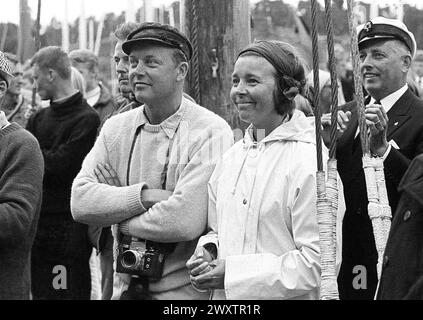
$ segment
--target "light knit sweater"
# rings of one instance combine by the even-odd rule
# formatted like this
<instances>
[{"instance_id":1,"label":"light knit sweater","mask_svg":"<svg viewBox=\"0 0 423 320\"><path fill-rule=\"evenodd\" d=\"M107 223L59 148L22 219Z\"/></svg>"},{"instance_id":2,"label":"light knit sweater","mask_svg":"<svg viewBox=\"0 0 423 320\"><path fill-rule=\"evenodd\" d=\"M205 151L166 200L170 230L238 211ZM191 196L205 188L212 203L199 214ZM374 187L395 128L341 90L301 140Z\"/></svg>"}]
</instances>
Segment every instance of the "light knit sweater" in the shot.
<instances>
[{"instance_id":1,"label":"light knit sweater","mask_svg":"<svg viewBox=\"0 0 423 320\"><path fill-rule=\"evenodd\" d=\"M114 116L105 123L93 148L84 161L81 171L73 182L71 201L71 208L74 219L80 222L98 226L107 226L127 221L122 224L123 231L137 237L159 242L178 242L175 251L167 257L164 268L163 277L160 281L150 284L150 290L156 299L200 299L209 297L193 290L190 284L189 277L185 264L193 253L199 237L204 233L207 222L207 183L218 159L233 144L233 136L229 125L220 117L184 98L178 111L159 125L152 125L148 123L142 107ZM166 189L174 193L170 198L155 205L147 211L142 205L141 188L162 189L162 174L169 145L171 145L167 178ZM93 171L99 163L108 164L115 170L123 187L116 187L98 183ZM115 273L113 297L117 299L130 282L127 274ZM127 183L128 161L134 137L135 141L130 168L129 187ZM140 133L136 137L136 129L140 127ZM114 255L116 259L116 240Z\"/></svg>"}]
</instances>

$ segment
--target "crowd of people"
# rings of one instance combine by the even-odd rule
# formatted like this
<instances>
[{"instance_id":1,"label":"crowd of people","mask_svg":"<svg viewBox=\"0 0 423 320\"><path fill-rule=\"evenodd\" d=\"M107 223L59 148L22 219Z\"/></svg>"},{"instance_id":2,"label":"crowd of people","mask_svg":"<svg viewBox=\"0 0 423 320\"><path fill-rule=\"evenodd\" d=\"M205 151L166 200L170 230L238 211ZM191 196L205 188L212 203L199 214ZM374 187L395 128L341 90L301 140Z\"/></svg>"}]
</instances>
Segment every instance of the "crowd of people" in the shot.
<instances>
[{"instance_id":1,"label":"crowd of people","mask_svg":"<svg viewBox=\"0 0 423 320\"><path fill-rule=\"evenodd\" d=\"M224 119L200 105L183 91L193 52L190 40L177 29L168 25L148 23L123 23L115 31L114 59L119 92L115 97L100 79L98 57L89 50L76 50L66 53L60 47L51 46L40 49L24 67L12 53L0 53L0 299L67 300L111 299L130 300L284 299L318 299L321 288L321 252L317 214L316 174L317 170L316 135L310 91L314 90L312 74L294 47L282 41L270 40L255 41L239 52L233 70L230 98L245 129L244 137L236 142L230 126ZM336 225L336 268L340 300L405 299L423 299L421 214L423 202L420 180L423 156L423 102L420 97L421 58L413 34L398 20L376 17L358 29L358 42L365 101L365 115L371 154L383 159L388 196L393 216L380 279L377 274L377 252L369 213L359 128L359 112L354 90L352 74L345 49L338 44L336 52L339 95L337 159L338 163L338 199ZM321 69L321 97L324 164L328 156L331 105L328 75Z\"/></svg>"}]
</instances>

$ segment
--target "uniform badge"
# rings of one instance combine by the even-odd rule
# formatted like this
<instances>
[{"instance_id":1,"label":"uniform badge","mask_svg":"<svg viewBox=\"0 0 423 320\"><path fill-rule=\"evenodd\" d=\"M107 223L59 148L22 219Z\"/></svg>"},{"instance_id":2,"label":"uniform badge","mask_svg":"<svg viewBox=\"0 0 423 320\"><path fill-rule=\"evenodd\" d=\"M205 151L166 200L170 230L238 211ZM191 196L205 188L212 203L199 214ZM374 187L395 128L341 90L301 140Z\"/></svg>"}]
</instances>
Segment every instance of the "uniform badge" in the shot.
<instances>
[{"instance_id":1,"label":"uniform badge","mask_svg":"<svg viewBox=\"0 0 423 320\"><path fill-rule=\"evenodd\" d=\"M372 31L371 30L373 26L373 23L370 21L369 21L365 24L364 29L366 32Z\"/></svg>"}]
</instances>

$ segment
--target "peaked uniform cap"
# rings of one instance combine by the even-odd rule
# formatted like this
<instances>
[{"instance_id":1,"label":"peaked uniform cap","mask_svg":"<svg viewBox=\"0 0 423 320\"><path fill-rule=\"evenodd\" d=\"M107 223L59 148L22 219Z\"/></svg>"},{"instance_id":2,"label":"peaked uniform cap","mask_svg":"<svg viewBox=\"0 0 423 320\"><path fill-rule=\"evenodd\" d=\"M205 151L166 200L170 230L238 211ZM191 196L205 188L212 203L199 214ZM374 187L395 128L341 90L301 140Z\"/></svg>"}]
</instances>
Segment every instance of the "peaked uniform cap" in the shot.
<instances>
[{"instance_id":1,"label":"peaked uniform cap","mask_svg":"<svg viewBox=\"0 0 423 320\"><path fill-rule=\"evenodd\" d=\"M390 19L383 17L375 17L366 23L361 25L357 27L358 39L358 45L360 50L364 43L368 43L371 41L381 39L395 39L400 41L404 43L410 51L413 58L414 58L417 50L416 40L412 32L410 32L405 24L399 20L395 19Z\"/></svg>"}]
</instances>

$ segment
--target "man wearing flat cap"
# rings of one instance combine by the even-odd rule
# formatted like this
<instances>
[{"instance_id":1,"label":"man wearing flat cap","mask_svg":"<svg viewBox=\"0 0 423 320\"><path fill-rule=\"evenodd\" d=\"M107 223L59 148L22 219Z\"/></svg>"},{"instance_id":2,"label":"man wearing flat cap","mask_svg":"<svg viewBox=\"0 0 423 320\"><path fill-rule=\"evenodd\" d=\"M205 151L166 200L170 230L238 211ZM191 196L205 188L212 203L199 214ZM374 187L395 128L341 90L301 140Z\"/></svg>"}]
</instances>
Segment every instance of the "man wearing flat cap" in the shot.
<instances>
[{"instance_id":1,"label":"man wearing flat cap","mask_svg":"<svg viewBox=\"0 0 423 320\"><path fill-rule=\"evenodd\" d=\"M31 283L30 260L32 247L38 223L41 206L44 165L41 151L36 138L15 122L9 123L4 112L0 111L0 118L0 300L12 300L30 299ZM0 51L0 106L11 82L12 76L12 67L4 54Z\"/></svg>"},{"instance_id":2,"label":"man wearing flat cap","mask_svg":"<svg viewBox=\"0 0 423 320\"><path fill-rule=\"evenodd\" d=\"M416 50L416 43L413 35L401 21L377 17L358 27L358 43L361 61L360 65L364 87L368 94L365 100L365 115L369 131L370 150L372 154L383 158L388 197L392 212L395 212L399 198L397 188L401 179L413 158L423 152L423 102L412 93L407 84L407 75L411 67ZM345 191L346 211L343 222L343 233L342 264L338 279L340 299L374 299L378 280L376 269L378 255L376 249L372 226L367 210L368 202L364 172L362 166L362 154L358 122L357 103L346 104L339 113L338 121L344 133L339 141L337 151L338 169L343 181ZM388 257L384 257L383 269L389 268Z\"/></svg>"},{"instance_id":3,"label":"man wearing flat cap","mask_svg":"<svg viewBox=\"0 0 423 320\"><path fill-rule=\"evenodd\" d=\"M143 102L143 106L115 116L106 121L93 148L86 158L78 175L73 184L71 204L74 220L96 226L113 226L115 267L113 299L208 299L209 293L193 290L185 264L193 253L198 239L205 231L207 220L207 183L217 161L233 142L231 128L222 118L184 97L183 88L188 69L188 63L192 55L192 47L186 36L173 27L156 23L145 23L129 35L121 47L130 58L129 82L136 99Z\"/></svg>"}]
</instances>

